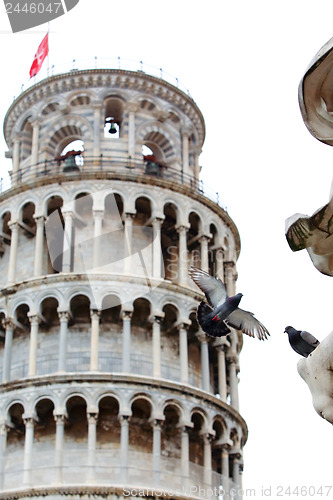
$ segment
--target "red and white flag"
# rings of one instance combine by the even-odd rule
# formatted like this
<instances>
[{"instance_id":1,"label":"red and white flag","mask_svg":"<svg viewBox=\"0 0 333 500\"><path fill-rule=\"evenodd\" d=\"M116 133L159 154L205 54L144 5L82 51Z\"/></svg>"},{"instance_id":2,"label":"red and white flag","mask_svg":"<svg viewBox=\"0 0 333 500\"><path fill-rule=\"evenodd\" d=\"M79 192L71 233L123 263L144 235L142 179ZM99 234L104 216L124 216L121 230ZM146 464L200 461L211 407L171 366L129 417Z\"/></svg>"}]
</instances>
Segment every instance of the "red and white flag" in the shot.
<instances>
[{"instance_id":1,"label":"red and white flag","mask_svg":"<svg viewBox=\"0 0 333 500\"><path fill-rule=\"evenodd\" d=\"M48 53L48 34L46 34L44 38L40 44L34 57L34 58L29 74L30 74L30 78L34 77L40 70L42 66L43 62L46 57Z\"/></svg>"}]
</instances>

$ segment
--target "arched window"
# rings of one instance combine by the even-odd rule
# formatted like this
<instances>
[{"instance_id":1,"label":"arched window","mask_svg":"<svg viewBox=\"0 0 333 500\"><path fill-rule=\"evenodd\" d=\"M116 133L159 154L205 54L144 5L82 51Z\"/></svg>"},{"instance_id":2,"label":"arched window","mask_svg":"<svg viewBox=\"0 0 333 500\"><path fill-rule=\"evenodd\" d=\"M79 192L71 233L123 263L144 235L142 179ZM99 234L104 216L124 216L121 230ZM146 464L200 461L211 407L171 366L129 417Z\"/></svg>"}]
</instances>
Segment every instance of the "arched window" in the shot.
<instances>
[{"instance_id":1,"label":"arched window","mask_svg":"<svg viewBox=\"0 0 333 500\"><path fill-rule=\"evenodd\" d=\"M165 279L177 282L178 276L178 249L179 239L176 227L177 223L177 207L171 203L167 203L164 207L164 218L161 229L161 238L162 250L165 273Z\"/></svg>"},{"instance_id":2,"label":"arched window","mask_svg":"<svg viewBox=\"0 0 333 500\"><path fill-rule=\"evenodd\" d=\"M105 99L104 129L104 138L119 138L122 133L122 127L124 107L124 101L119 97L115 96L111 96Z\"/></svg>"},{"instance_id":3,"label":"arched window","mask_svg":"<svg viewBox=\"0 0 333 500\"><path fill-rule=\"evenodd\" d=\"M130 418L129 435L129 443L133 452L144 453L152 453L152 427L150 422L151 412L151 404L146 399L138 398L132 404L132 414ZM140 454L136 457L140 462Z\"/></svg>"}]
</instances>

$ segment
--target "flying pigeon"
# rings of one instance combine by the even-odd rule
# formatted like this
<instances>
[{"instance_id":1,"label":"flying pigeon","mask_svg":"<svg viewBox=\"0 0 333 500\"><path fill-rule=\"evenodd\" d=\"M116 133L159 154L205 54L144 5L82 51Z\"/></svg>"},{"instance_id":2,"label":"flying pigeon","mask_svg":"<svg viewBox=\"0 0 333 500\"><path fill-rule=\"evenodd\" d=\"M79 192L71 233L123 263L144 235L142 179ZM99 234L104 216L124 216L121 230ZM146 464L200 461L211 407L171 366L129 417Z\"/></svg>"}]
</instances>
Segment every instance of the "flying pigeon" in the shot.
<instances>
[{"instance_id":1,"label":"flying pigeon","mask_svg":"<svg viewBox=\"0 0 333 500\"><path fill-rule=\"evenodd\" d=\"M290 345L294 351L304 357L308 357L316 348L320 343L314 336L309 333L305 331L297 330L291 326L286 326L285 331L288 335Z\"/></svg>"},{"instance_id":2,"label":"flying pigeon","mask_svg":"<svg viewBox=\"0 0 333 500\"><path fill-rule=\"evenodd\" d=\"M229 326L239 330L251 337L255 337L255 335L261 340L267 339L270 334L266 328L254 317L253 313L240 309L238 306L242 298L241 292L229 298L225 286L221 280L210 275L206 272L193 266L189 270L189 275L197 285L205 294L208 304L202 301L198 306L197 315L198 322L204 332L208 335L214 337L226 336L230 331Z\"/></svg>"}]
</instances>

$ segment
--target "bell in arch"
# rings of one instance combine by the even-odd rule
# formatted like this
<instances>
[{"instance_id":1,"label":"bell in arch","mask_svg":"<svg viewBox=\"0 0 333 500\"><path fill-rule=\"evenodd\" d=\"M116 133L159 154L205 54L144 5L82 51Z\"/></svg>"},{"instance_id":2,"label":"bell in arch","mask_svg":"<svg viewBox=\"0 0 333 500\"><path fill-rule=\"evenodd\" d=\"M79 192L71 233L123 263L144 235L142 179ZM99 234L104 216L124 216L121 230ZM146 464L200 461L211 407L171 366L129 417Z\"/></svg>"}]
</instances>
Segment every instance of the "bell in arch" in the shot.
<instances>
[{"instance_id":1,"label":"bell in arch","mask_svg":"<svg viewBox=\"0 0 333 500\"><path fill-rule=\"evenodd\" d=\"M112 121L110 122L110 126L109 133L111 134L115 134L117 133L117 129L114 121Z\"/></svg>"}]
</instances>

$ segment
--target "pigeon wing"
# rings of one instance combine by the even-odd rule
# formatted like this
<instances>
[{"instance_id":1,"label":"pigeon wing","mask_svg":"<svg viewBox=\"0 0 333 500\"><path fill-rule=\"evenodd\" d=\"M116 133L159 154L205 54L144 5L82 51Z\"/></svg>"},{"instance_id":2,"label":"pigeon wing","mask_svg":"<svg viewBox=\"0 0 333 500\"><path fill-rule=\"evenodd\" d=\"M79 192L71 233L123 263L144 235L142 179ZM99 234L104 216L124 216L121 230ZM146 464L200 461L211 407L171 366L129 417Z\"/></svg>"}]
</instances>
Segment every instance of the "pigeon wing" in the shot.
<instances>
[{"instance_id":1,"label":"pigeon wing","mask_svg":"<svg viewBox=\"0 0 333 500\"><path fill-rule=\"evenodd\" d=\"M301 337L304 341L313 346L318 346L320 342L311 334L309 332L303 331L300 334Z\"/></svg>"},{"instance_id":2,"label":"pigeon wing","mask_svg":"<svg viewBox=\"0 0 333 500\"><path fill-rule=\"evenodd\" d=\"M209 304L214 308L218 307L218 306L223 304L228 297L225 286L221 280L210 275L206 272L198 268L191 266L189 270L189 274L192 279L197 285L204 293Z\"/></svg>"},{"instance_id":3,"label":"pigeon wing","mask_svg":"<svg viewBox=\"0 0 333 500\"><path fill-rule=\"evenodd\" d=\"M235 328L252 337L257 336L261 340L267 339L270 334L264 325L258 320L254 317L253 313L238 308L230 314L225 320L228 326Z\"/></svg>"}]
</instances>

